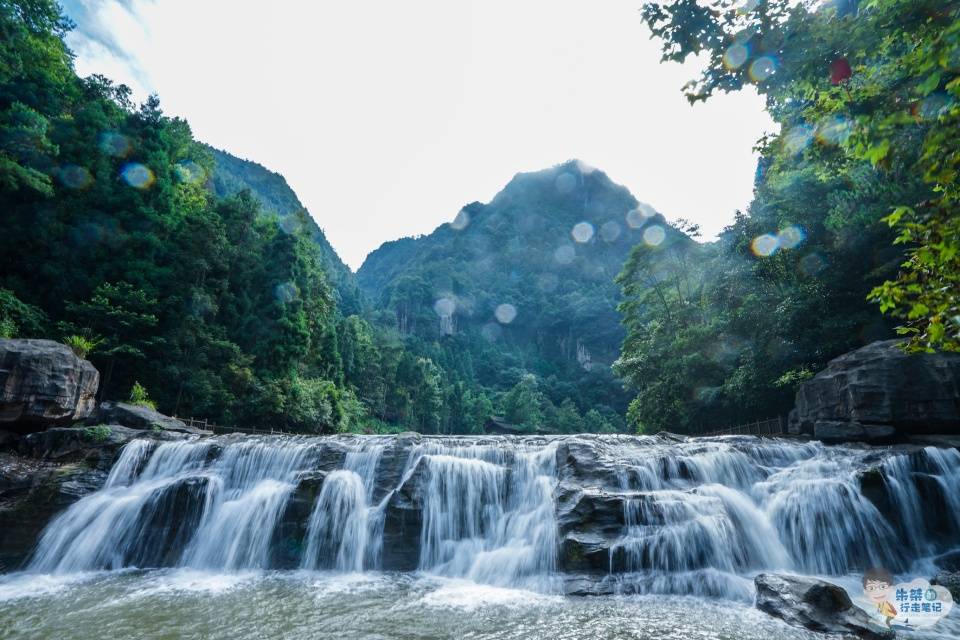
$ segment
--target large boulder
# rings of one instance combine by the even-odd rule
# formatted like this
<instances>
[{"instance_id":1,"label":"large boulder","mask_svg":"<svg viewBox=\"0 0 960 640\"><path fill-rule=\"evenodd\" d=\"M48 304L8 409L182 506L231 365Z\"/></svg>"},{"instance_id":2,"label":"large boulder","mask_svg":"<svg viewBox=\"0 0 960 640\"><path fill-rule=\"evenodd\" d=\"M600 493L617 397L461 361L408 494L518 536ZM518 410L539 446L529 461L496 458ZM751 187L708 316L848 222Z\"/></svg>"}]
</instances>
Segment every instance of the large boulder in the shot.
<instances>
[{"instance_id":1,"label":"large boulder","mask_svg":"<svg viewBox=\"0 0 960 640\"><path fill-rule=\"evenodd\" d=\"M832 360L825 370L800 386L796 399L796 408L790 419L790 431L796 434L809 435L827 442L865 441L880 442L905 439L915 434L960 434L960 354L937 353L931 354L908 354L899 349L897 339L873 343Z\"/></svg>"},{"instance_id":2,"label":"large boulder","mask_svg":"<svg viewBox=\"0 0 960 640\"><path fill-rule=\"evenodd\" d=\"M93 412L100 374L89 361L79 358L68 346L49 340L0 339L0 424L21 431L31 431L86 418Z\"/></svg>"},{"instance_id":3,"label":"large boulder","mask_svg":"<svg viewBox=\"0 0 960 640\"><path fill-rule=\"evenodd\" d=\"M822 633L852 634L869 640L890 639L895 637L894 631L877 625L864 610L854 605L846 591L840 587L815 578L776 574L759 574L754 581L756 592L756 607L762 611L779 618L794 626L803 627Z\"/></svg>"},{"instance_id":4,"label":"large boulder","mask_svg":"<svg viewBox=\"0 0 960 640\"><path fill-rule=\"evenodd\" d=\"M119 402L102 402L89 422L103 424L118 424L135 430L169 431L195 435L212 435L211 432L191 427L179 420L160 413L150 407Z\"/></svg>"}]
</instances>

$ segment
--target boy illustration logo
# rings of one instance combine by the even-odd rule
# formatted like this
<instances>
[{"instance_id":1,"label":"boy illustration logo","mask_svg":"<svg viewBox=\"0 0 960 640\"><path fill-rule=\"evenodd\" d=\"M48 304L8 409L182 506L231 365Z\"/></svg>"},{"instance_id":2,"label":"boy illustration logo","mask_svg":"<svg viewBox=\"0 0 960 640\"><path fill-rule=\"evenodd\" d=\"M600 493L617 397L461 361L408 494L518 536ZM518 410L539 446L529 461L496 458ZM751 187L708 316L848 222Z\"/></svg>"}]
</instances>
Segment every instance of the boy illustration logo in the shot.
<instances>
[{"instance_id":1,"label":"boy illustration logo","mask_svg":"<svg viewBox=\"0 0 960 640\"><path fill-rule=\"evenodd\" d=\"M872 568L865 573L862 581L864 592L868 600L876 606L877 616L884 619L885 625L889 627L891 620L897 616L899 610L889 601L893 590L894 583L892 574L883 568Z\"/></svg>"}]
</instances>

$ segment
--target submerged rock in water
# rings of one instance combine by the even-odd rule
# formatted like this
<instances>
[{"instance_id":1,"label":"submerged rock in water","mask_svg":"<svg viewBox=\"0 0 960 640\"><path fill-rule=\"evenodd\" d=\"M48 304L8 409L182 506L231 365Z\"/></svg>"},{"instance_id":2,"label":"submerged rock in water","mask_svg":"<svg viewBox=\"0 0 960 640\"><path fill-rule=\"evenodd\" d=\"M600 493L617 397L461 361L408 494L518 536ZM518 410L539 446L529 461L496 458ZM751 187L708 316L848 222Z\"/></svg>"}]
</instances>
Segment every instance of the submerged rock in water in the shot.
<instances>
[{"instance_id":1,"label":"submerged rock in water","mask_svg":"<svg viewBox=\"0 0 960 640\"><path fill-rule=\"evenodd\" d=\"M796 408L790 418L790 429L792 433L810 435L826 442L883 442L919 434L960 434L960 354L941 353L925 354L908 354L899 349L897 339L873 343L832 360L823 371L799 387L796 398Z\"/></svg>"},{"instance_id":2,"label":"submerged rock in water","mask_svg":"<svg viewBox=\"0 0 960 640\"><path fill-rule=\"evenodd\" d=\"M8 428L24 432L31 431L86 418L93 412L100 375L91 363L78 357L65 345L49 340L0 339L0 423L6 423Z\"/></svg>"},{"instance_id":3,"label":"submerged rock in water","mask_svg":"<svg viewBox=\"0 0 960 640\"><path fill-rule=\"evenodd\" d=\"M815 578L777 574L761 574L755 577L756 607L795 626L801 626L819 632L855 635L870 640L890 639L895 637L894 631L876 625L865 611L854 605L846 591L840 587Z\"/></svg>"}]
</instances>

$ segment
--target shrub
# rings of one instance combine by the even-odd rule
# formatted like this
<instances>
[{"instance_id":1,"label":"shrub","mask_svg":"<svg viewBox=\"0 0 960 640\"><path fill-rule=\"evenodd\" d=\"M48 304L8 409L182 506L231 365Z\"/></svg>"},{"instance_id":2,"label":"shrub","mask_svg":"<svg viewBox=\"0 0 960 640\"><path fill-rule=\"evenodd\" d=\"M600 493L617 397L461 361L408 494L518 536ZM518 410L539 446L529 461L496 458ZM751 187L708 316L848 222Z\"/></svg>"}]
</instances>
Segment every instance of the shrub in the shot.
<instances>
[{"instance_id":1,"label":"shrub","mask_svg":"<svg viewBox=\"0 0 960 640\"><path fill-rule=\"evenodd\" d=\"M43 311L32 305L22 302L12 291L0 288L0 338L33 337L41 335L47 322L47 318Z\"/></svg>"},{"instance_id":2,"label":"shrub","mask_svg":"<svg viewBox=\"0 0 960 640\"><path fill-rule=\"evenodd\" d=\"M129 400L130 403L138 406L143 406L151 409L156 410L156 403L152 400L151 400L147 391L139 382L135 381L131 390Z\"/></svg>"},{"instance_id":3,"label":"shrub","mask_svg":"<svg viewBox=\"0 0 960 640\"><path fill-rule=\"evenodd\" d=\"M84 428L83 433L85 438L95 443L102 443L107 441L111 434L111 429L105 425L98 425Z\"/></svg>"},{"instance_id":4,"label":"shrub","mask_svg":"<svg viewBox=\"0 0 960 640\"><path fill-rule=\"evenodd\" d=\"M102 341L102 339L89 338L81 335L68 335L62 341L80 358L86 358Z\"/></svg>"}]
</instances>

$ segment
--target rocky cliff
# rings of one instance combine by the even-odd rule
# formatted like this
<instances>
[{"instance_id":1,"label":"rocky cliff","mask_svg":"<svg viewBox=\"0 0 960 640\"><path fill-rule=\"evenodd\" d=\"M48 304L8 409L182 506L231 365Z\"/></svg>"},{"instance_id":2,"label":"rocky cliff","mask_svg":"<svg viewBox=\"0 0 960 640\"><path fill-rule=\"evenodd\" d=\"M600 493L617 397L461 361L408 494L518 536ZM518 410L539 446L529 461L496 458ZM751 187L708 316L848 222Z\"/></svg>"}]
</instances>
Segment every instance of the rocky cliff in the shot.
<instances>
[{"instance_id":1,"label":"rocky cliff","mask_svg":"<svg viewBox=\"0 0 960 640\"><path fill-rule=\"evenodd\" d=\"M796 400L796 409L790 416L790 428L793 433L807 435L828 442L859 441L884 442L918 434L960 434L960 354L939 353L907 354L900 349L896 340L873 343L832 360L825 370L800 386Z\"/></svg>"},{"instance_id":2,"label":"rocky cliff","mask_svg":"<svg viewBox=\"0 0 960 640\"><path fill-rule=\"evenodd\" d=\"M99 374L90 362L78 357L65 345L49 340L20 340L0 339L0 427L24 430L55 424L63 424L87 418L94 410L96 393L99 383Z\"/></svg>"}]
</instances>

